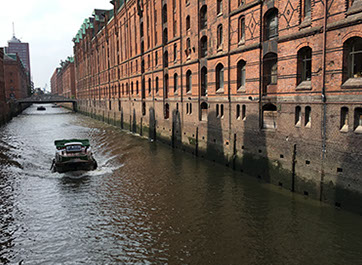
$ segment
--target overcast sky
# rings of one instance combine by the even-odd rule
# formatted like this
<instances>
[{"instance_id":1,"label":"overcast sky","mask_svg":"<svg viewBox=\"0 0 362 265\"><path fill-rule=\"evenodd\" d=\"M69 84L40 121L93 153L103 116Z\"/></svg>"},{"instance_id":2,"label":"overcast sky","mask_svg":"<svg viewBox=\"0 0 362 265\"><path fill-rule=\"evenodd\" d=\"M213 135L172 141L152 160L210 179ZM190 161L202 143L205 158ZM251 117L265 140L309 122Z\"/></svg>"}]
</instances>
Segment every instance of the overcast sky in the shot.
<instances>
[{"instance_id":1,"label":"overcast sky","mask_svg":"<svg viewBox=\"0 0 362 265\"><path fill-rule=\"evenodd\" d=\"M46 83L49 91L50 85L50 78L56 67L59 66L60 60L64 60L73 54L73 44L72 39L76 34L85 18L90 16L95 8L106 9L111 9L110 0L23 0L12 1L8 0L1 0L0 5L1 9L0 22L0 47L7 46L7 41L11 39L13 34L12 25L13 21L15 24L15 35L23 42L29 43L30 49L30 63L33 80L35 87L44 87Z\"/></svg>"}]
</instances>

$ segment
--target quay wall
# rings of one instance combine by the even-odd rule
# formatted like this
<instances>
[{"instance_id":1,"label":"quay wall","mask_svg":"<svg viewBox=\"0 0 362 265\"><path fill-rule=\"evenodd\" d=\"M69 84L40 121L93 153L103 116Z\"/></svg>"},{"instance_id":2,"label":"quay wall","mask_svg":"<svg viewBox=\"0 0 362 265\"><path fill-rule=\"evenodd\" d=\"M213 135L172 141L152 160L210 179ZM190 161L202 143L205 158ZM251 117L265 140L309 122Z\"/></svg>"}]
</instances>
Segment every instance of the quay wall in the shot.
<instances>
[{"instance_id":1,"label":"quay wall","mask_svg":"<svg viewBox=\"0 0 362 265\"><path fill-rule=\"evenodd\" d=\"M257 103L245 103L247 107L247 114L244 120L237 120L229 121L229 117L235 117L235 103L225 104L224 117L218 119L213 111L209 113L207 121L189 120L184 116L191 116L185 113L186 104L181 102L170 103L171 113L169 119L164 119L162 102L150 101L146 103L147 110L144 116L142 112L142 102L115 100L100 101L96 103L99 107L90 107L95 101L80 100L78 104L78 111L91 117L151 139L165 143L171 147L179 149L224 165L262 180L314 199L323 201L341 208L361 213L362 193L361 173L362 171L361 137L355 137L353 132L343 134L333 128L338 128L339 120L334 113L340 111L340 106L335 104L327 104L328 114L326 127L328 138L325 149L325 155L323 159L323 144L320 138L323 106L319 104L313 104L313 126L309 128L295 128L286 124L293 124L295 104L278 104L277 122L278 126L276 130L259 130L259 109ZM350 109L361 104L357 103L348 105Z\"/></svg>"}]
</instances>

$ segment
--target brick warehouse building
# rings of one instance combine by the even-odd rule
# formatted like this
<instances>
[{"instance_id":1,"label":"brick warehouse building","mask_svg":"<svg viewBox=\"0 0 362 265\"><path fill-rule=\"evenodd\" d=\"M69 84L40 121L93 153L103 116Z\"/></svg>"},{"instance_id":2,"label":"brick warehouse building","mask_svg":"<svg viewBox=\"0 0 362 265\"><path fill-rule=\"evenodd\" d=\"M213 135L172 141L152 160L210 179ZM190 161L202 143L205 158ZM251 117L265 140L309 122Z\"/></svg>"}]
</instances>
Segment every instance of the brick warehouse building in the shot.
<instances>
[{"instance_id":1,"label":"brick warehouse building","mask_svg":"<svg viewBox=\"0 0 362 265\"><path fill-rule=\"evenodd\" d=\"M74 58L72 57L68 57L66 61L62 61L61 63L61 67L56 68L56 69L53 74L50 81L51 85L51 90L52 94L55 94L69 98L74 98L76 94L75 85L75 75Z\"/></svg>"},{"instance_id":2,"label":"brick warehouse building","mask_svg":"<svg viewBox=\"0 0 362 265\"><path fill-rule=\"evenodd\" d=\"M92 17L85 19L74 40L74 47L77 95L79 110L84 113L149 137L165 141L176 147L224 164L290 190L348 209L361 211L362 197L362 76L362 0L288 0L284 1L238 0L137 0L116 0L113 10L95 10Z\"/></svg>"},{"instance_id":3,"label":"brick warehouse building","mask_svg":"<svg viewBox=\"0 0 362 265\"><path fill-rule=\"evenodd\" d=\"M30 93L30 80L27 71L18 55L10 53L8 54L5 53L4 58L4 65L5 87L5 96L7 100L20 99L28 97Z\"/></svg>"}]
</instances>

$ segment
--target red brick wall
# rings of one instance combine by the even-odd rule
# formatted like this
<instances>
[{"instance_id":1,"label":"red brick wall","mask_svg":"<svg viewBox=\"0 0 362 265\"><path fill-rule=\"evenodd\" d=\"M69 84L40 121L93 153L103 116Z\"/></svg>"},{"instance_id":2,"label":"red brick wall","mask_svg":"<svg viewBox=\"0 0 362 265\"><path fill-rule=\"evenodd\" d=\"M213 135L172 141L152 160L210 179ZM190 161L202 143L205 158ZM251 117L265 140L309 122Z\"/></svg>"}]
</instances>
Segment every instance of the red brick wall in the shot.
<instances>
[{"instance_id":1,"label":"red brick wall","mask_svg":"<svg viewBox=\"0 0 362 265\"><path fill-rule=\"evenodd\" d=\"M199 150L204 155L222 154L225 163L260 177L268 181L326 201L349 204L348 200L342 198L337 190L354 190L362 194L362 180L356 177L362 169L351 157L362 158L359 148L362 143L361 135L353 129L354 109L362 106L362 82L353 86L346 86L343 77L343 44L352 37L362 37L361 8L349 7L346 0L329 1L326 38L324 43L324 6L322 1L312 1L311 17L304 17L302 0L277 1L246 0L240 8L237 0L223 0L222 12L217 14L216 0L143 1L143 16L137 15L137 1L131 0L109 22L95 22L94 28L101 28L100 32L89 29L80 41L74 47L77 96L81 110L106 120L114 120L133 130L136 123L139 134L144 126L150 135L156 122L156 134L165 139L179 139L182 143L181 147L196 152L191 142L197 141ZM312 51L311 85L300 86L298 82L298 51L304 47L310 47ZM264 85L263 58L269 52L277 53L277 85ZM266 17L272 10L278 11L278 37L270 40L264 36ZM262 110L269 103L274 105L277 128L273 130L260 129L264 118ZM246 61L246 81L245 90L237 90L237 65L240 60ZM340 111L342 106L349 107L349 130L345 133L339 129ZM201 67L207 67L208 91L207 98L200 95ZM221 63L224 68L224 90L216 91L216 66ZM199 31L199 9L207 4L207 29ZM245 18L245 39L240 42L238 38L238 23L240 16ZM199 58L201 36L207 36L207 58ZM186 93L186 72L192 71L192 92ZM204 101L208 107L208 120L200 120L201 110L200 106ZM223 44L217 48L217 29L220 24L223 28ZM246 118L237 118L237 105L246 107ZM295 126L296 106L301 108L301 126ZM307 108L311 108L311 126L305 126ZM162 22L162 8L167 2L167 23ZM164 78L169 75L168 98L164 92ZM178 74L178 92L174 93L174 73ZM189 58L185 51L188 37L191 44L191 53ZM163 118L167 103L170 110L170 119ZM168 51L168 67L164 67L163 54ZM190 29L186 30L186 16L190 16ZM145 98L142 98L142 83L145 79ZM168 36L167 43L163 42L165 28ZM292 189L291 175L297 178ZM159 92L155 90L157 77L159 81ZM174 61L174 44L177 48L177 55ZM268 158L271 164L265 164L263 158ZM139 27L143 23L143 38ZM151 80L151 90L149 94L149 80ZM255 162L257 166L247 169ZM192 103L192 114L188 110ZM146 114L141 110L146 106ZM224 114L220 115L222 105ZM176 32L173 24L176 20ZM217 118L217 107L220 114Z\"/></svg>"}]
</instances>

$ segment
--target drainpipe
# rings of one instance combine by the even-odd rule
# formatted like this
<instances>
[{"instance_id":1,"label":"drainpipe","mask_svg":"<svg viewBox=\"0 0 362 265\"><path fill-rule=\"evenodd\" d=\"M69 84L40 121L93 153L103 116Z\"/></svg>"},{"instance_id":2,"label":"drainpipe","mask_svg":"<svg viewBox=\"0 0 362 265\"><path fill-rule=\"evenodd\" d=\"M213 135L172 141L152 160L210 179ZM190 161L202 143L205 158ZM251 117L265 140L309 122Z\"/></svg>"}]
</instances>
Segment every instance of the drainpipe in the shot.
<instances>
[{"instance_id":1,"label":"drainpipe","mask_svg":"<svg viewBox=\"0 0 362 265\"><path fill-rule=\"evenodd\" d=\"M322 154L321 169L320 190L320 201L322 201L323 197L323 186L325 173L324 170L324 163L326 151L326 118L327 120L326 113L326 107L327 109L326 100L325 86L326 80L326 52L327 30L327 26L328 4L328 0L325 0L324 5L323 34L323 48L322 69L322 95L321 93L322 101L322 110L323 114L322 123Z\"/></svg>"},{"instance_id":2,"label":"drainpipe","mask_svg":"<svg viewBox=\"0 0 362 265\"><path fill-rule=\"evenodd\" d=\"M258 99L259 111L259 128L261 129L263 125L262 119L263 119L262 107L262 103L261 98L262 98L263 80L263 75L262 77L263 71L262 72L263 66L263 20L263 1L260 1L260 36L259 40L260 44L259 53L259 95Z\"/></svg>"},{"instance_id":3,"label":"drainpipe","mask_svg":"<svg viewBox=\"0 0 362 265\"><path fill-rule=\"evenodd\" d=\"M230 15L231 11L231 1L233 0L229 0L228 3L228 95L229 113L229 135L228 139L230 143L231 137L231 133L232 125L231 119L232 121L232 115L231 92L231 86L230 88L231 82L230 80L231 76L231 72L230 74L231 66L230 51L231 47L230 40L231 29L230 31L231 25L231 19Z\"/></svg>"}]
</instances>

